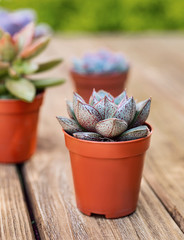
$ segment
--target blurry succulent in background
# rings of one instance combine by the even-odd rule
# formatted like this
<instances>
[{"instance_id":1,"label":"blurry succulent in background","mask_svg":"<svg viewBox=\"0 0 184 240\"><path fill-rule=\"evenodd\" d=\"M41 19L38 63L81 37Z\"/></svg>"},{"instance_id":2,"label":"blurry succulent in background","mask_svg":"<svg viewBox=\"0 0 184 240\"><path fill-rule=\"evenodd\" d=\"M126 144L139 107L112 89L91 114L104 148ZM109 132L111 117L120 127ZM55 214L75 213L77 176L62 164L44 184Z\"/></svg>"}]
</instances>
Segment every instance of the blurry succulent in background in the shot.
<instances>
[{"instance_id":1,"label":"blurry succulent in background","mask_svg":"<svg viewBox=\"0 0 184 240\"><path fill-rule=\"evenodd\" d=\"M11 12L4 9L0 9L0 27L3 31L7 32L12 36L18 32L24 27L31 22L36 22L36 12L32 9L22 9ZM52 31L48 24L43 23L36 26L35 31L35 37L38 37L50 34L52 33Z\"/></svg>"},{"instance_id":2,"label":"blurry succulent in background","mask_svg":"<svg viewBox=\"0 0 184 240\"><path fill-rule=\"evenodd\" d=\"M34 37L36 38L50 34L51 36L53 33L53 31L49 25L44 23L40 23L42 24L38 24L35 29L35 35Z\"/></svg>"},{"instance_id":3,"label":"blurry succulent in background","mask_svg":"<svg viewBox=\"0 0 184 240\"><path fill-rule=\"evenodd\" d=\"M34 80L28 76L34 74L39 73L52 68L59 64L61 61L61 59L52 60L48 62L40 63L36 63L31 61L31 59L40 54L47 46L50 40L49 36L45 36L38 38L34 39L35 28L33 23L28 23L21 31L17 33L12 36L6 32L0 31L0 98L17 98L29 102L33 101L37 92L47 87L57 85L65 82L61 79L54 79L54 78Z\"/></svg>"},{"instance_id":4,"label":"blurry succulent in background","mask_svg":"<svg viewBox=\"0 0 184 240\"><path fill-rule=\"evenodd\" d=\"M95 141L123 141L132 140L140 138L145 137L149 134L149 130L145 123L150 111L151 98L136 104L136 103L133 97L128 98L126 91L125 91L115 98L110 94L102 90L96 92L94 89L88 104L84 101L82 97L76 93L73 94L73 102L67 101L67 109L70 119L63 117L56 117L64 130L68 133L79 139Z\"/></svg>"},{"instance_id":5,"label":"blurry succulent in background","mask_svg":"<svg viewBox=\"0 0 184 240\"><path fill-rule=\"evenodd\" d=\"M127 71L129 67L129 63L127 61L124 56L118 53L112 53L106 50L100 50L98 52L84 55L84 57L80 59L74 59L73 62L73 71L82 74L103 74L110 73L123 72Z\"/></svg>"}]
</instances>

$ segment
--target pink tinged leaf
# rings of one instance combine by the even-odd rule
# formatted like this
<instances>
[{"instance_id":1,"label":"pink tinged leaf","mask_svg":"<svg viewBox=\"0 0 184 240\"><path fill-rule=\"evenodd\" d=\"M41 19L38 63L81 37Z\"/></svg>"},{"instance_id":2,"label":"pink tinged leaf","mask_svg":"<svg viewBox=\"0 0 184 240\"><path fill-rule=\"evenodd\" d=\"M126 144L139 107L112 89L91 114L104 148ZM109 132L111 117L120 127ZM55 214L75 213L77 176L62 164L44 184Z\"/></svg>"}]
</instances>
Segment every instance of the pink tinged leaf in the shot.
<instances>
[{"instance_id":1,"label":"pink tinged leaf","mask_svg":"<svg viewBox=\"0 0 184 240\"><path fill-rule=\"evenodd\" d=\"M141 138L146 137L149 133L150 132L147 126L145 125L144 125L130 129L126 131L122 134L119 136L117 140L120 141L124 141L133 140Z\"/></svg>"},{"instance_id":2,"label":"pink tinged leaf","mask_svg":"<svg viewBox=\"0 0 184 240\"><path fill-rule=\"evenodd\" d=\"M115 118L110 118L101 121L96 124L96 131L100 134L105 137L111 138L115 137L119 135L127 129L128 125L124 120L122 120Z\"/></svg>"},{"instance_id":3,"label":"pink tinged leaf","mask_svg":"<svg viewBox=\"0 0 184 240\"><path fill-rule=\"evenodd\" d=\"M102 117L102 119L104 119L112 117L112 116L115 112L117 108L117 106L110 100L109 99L106 95L105 97L94 105L94 108L98 110L100 113Z\"/></svg>"},{"instance_id":4,"label":"pink tinged leaf","mask_svg":"<svg viewBox=\"0 0 184 240\"><path fill-rule=\"evenodd\" d=\"M73 136L79 139L84 140L95 141L99 141L103 138L102 137L100 134L92 132L77 132L79 133L74 133Z\"/></svg>"},{"instance_id":5,"label":"pink tinged leaf","mask_svg":"<svg viewBox=\"0 0 184 240\"><path fill-rule=\"evenodd\" d=\"M13 36L13 38L16 43L16 46L17 44L19 50L22 50L29 46L33 40L35 27L33 22L32 22L28 24L24 27L24 28Z\"/></svg>"},{"instance_id":6,"label":"pink tinged leaf","mask_svg":"<svg viewBox=\"0 0 184 240\"><path fill-rule=\"evenodd\" d=\"M78 132L83 131L81 127L79 126L75 120L66 118L64 117L56 117L59 122L64 130L69 133L72 134L76 132Z\"/></svg>"},{"instance_id":7,"label":"pink tinged leaf","mask_svg":"<svg viewBox=\"0 0 184 240\"><path fill-rule=\"evenodd\" d=\"M93 101L93 105L91 106L93 106L100 101L98 100L97 99L94 95Z\"/></svg>"},{"instance_id":8,"label":"pink tinged leaf","mask_svg":"<svg viewBox=\"0 0 184 240\"><path fill-rule=\"evenodd\" d=\"M14 59L17 53L17 49L14 42L12 38L8 33L4 33L2 37L0 39L0 61L8 62Z\"/></svg>"},{"instance_id":9,"label":"pink tinged leaf","mask_svg":"<svg viewBox=\"0 0 184 240\"><path fill-rule=\"evenodd\" d=\"M126 91L124 91L114 99L115 104L119 105L120 104L124 103L124 101L128 100L128 97Z\"/></svg>"},{"instance_id":10,"label":"pink tinged leaf","mask_svg":"<svg viewBox=\"0 0 184 240\"><path fill-rule=\"evenodd\" d=\"M83 103L80 101L78 101L77 109L76 112L76 116L77 120L81 126L85 129L89 131L95 131L95 127L96 125L102 118L99 112L93 107L85 103Z\"/></svg>"},{"instance_id":11,"label":"pink tinged leaf","mask_svg":"<svg viewBox=\"0 0 184 240\"><path fill-rule=\"evenodd\" d=\"M105 97L105 119L110 118L113 116L117 109L117 105L112 102L111 99L110 101L108 97Z\"/></svg>"},{"instance_id":12,"label":"pink tinged leaf","mask_svg":"<svg viewBox=\"0 0 184 240\"><path fill-rule=\"evenodd\" d=\"M119 118L117 119L121 119L125 121L129 124L131 122L135 115L136 111L136 104L133 97L129 98L124 104L121 105L120 104L117 110L113 116L114 117Z\"/></svg>"},{"instance_id":13,"label":"pink tinged leaf","mask_svg":"<svg viewBox=\"0 0 184 240\"><path fill-rule=\"evenodd\" d=\"M151 102L151 98L148 99L143 101L136 104L136 113L132 123L131 126L134 127L144 124L148 117L150 110Z\"/></svg>"},{"instance_id":14,"label":"pink tinged leaf","mask_svg":"<svg viewBox=\"0 0 184 240\"><path fill-rule=\"evenodd\" d=\"M114 97L109 93L103 90L100 90L97 92L100 97L101 97L101 99L105 97L105 96L108 97L109 100L113 101L114 99Z\"/></svg>"},{"instance_id":15,"label":"pink tinged leaf","mask_svg":"<svg viewBox=\"0 0 184 240\"><path fill-rule=\"evenodd\" d=\"M50 40L50 38L48 37L42 37L37 40L35 40L32 44L28 46L24 49L23 50L20 54L20 57L23 59L29 59L36 56L42 52L47 46Z\"/></svg>"},{"instance_id":16,"label":"pink tinged leaf","mask_svg":"<svg viewBox=\"0 0 184 240\"><path fill-rule=\"evenodd\" d=\"M100 114L103 120L104 118L105 120L105 105L106 97L96 103L93 107L97 110L98 110L98 111Z\"/></svg>"},{"instance_id":17,"label":"pink tinged leaf","mask_svg":"<svg viewBox=\"0 0 184 240\"><path fill-rule=\"evenodd\" d=\"M93 89L92 95L91 95L89 100L89 104L93 106L95 104L99 101L101 100L101 98L99 94L94 90L96 89Z\"/></svg>"},{"instance_id":18,"label":"pink tinged leaf","mask_svg":"<svg viewBox=\"0 0 184 240\"><path fill-rule=\"evenodd\" d=\"M69 116L71 119L75 119L75 116L73 107L73 103L72 102L67 100L66 103L67 107L67 111Z\"/></svg>"},{"instance_id":19,"label":"pink tinged leaf","mask_svg":"<svg viewBox=\"0 0 184 240\"><path fill-rule=\"evenodd\" d=\"M82 97L78 94L74 92L73 95L73 107L75 115L76 115L78 108L78 101L83 102L81 103L86 103Z\"/></svg>"}]
</instances>

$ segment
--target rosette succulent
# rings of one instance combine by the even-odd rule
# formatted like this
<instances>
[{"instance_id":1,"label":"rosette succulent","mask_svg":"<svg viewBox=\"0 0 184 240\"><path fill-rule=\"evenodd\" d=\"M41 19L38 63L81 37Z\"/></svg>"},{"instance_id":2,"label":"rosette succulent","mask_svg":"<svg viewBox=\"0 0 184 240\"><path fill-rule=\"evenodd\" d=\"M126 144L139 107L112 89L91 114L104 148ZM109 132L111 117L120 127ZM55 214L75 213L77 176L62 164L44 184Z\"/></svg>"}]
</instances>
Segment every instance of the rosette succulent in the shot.
<instances>
[{"instance_id":1,"label":"rosette succulent","mask_svg":"<svg viewBox=\"0 0 184 240\"><path fill-rule=\"evenodd\" d=\"M33 74L39 73L52 68L60 63L61 59L52 60L47 62L41 63L32 62L31 59L40 54L47 46L50 40L50 36L45 36L35 39L34 37L35 31L35 27L33 23L29 23L19 32L12 36L8 33L0 30L0 98L17 98L27 102L32 102L34 99L37 93L41 91L45 88L51 86L60 84L64 82L64 80L51 78L35 80L35 78L32 78Z\"/></svg>"},{"instance_id":2,"label":"rosette succulent","mask_svg":"<svg viewBox=\"0 0 184 240\"><path fill-rule=\"evenodd\" d=\"M115 98L109 93L102 90L96 92L94 89L88 104L84 101L82 97L76 93L73 94L73 102L67 101L67 110L70 118L67 118L58 116L57 118L63 129L68 133L79 139L94 141L123 141L132 140L145 137L149 134L149 129L145 123L150 111L151 99L152 98L136 103L133 97L128 98L126 91L122 92L120 95Z\"/></svg>"},{"instance_id":3,"label":"rosette succulent","mask_svg":"<svg viewBox=\"0 0 184 240\"><path fill-rule=\"evenodd\" d=\"M4 9L0 8L0 28L4 30L3 31L7 32L12 36L18 32L24 27L31 22L36 22L36 12L32 9L21 9L14 11L8 11ZM43 23L38 25L37 25L35 29L35 37L39 37L51 33L52 31L48 24Z\"/></svg>"},{"instance_id":4,"label":"rosette succulent","mask_svg":"<svg viewBox=\"0 0 184 240\"><path fill-rule=\"evenodd\" d=\"M124 56L118 53L112 53L106 50L101 50L95 53L87 53L83 58L79 59L74 59L73 62L73 71L74 71L80 74L103 74L107 73L124 72L128 70L129 66L128 62L127 61Z\"/></svg>"}]
</instances>

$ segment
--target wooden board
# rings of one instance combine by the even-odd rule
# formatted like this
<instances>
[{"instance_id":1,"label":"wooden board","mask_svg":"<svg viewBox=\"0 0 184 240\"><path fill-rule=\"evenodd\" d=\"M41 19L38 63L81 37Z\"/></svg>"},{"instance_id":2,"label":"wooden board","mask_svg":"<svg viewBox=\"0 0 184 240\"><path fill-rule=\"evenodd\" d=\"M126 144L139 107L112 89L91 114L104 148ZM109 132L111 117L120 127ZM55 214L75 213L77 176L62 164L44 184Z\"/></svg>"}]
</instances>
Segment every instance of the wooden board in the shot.
<instances>
[{"instance_id":1,"label":"wooden board","mask_svg":"<svg viewBox=\"0 0 184 240\"><path fill-rule=\"evenodd\" d=\"M33 233L31 224L27 209L24 198L22 192L21 186L16 168L15 166L11 165L6 165L0 164L0 240L30 240L35 238Z\"/></svg>"},{"instance_id":2,"label":"wooden board","mask_svg":"<svg viewBox=\"0 0 184 240\"><path fill-rule=\"evenodd\" d=\"M43 239L184 239L180 229L184 230L184 195L183 191L184 177L183 158L184 154L183 145L184 132L181 128L183 121L184 97L183 92L182 71L183 56L179 50L174 51L173 47L177 48L175 42L183 50L180 38L172 39L144 37L123 37L119 36L111 37L84 38L57 38L48 50L46 58L51 55L62 56L66 59L66 63L51 73L60 76L65 76L68 80L66 84L60 87L49 90L42 112L40 120L38 151L31 161L24 166L24 176L40 234ZM155 129L152 140L152 146L148 153L144 174L146 181L143 182L141 194L137 212L129 217L115 220L106 220L102 218L93 218L85 216L76 209L68 154L65 148L62 134L60 127L55 118L56 114L66 116L65 98L72 99L72 85L68 78L69 59L74 55L80 55L86 51L98 49L102 46L107 46L114 50L124 51L130 58L132 63L132 68L128 90L129 95L134 95L137 99L142 100L151 95L153 99L152 110L149 120Z\"/></svg>"}]
</instances>

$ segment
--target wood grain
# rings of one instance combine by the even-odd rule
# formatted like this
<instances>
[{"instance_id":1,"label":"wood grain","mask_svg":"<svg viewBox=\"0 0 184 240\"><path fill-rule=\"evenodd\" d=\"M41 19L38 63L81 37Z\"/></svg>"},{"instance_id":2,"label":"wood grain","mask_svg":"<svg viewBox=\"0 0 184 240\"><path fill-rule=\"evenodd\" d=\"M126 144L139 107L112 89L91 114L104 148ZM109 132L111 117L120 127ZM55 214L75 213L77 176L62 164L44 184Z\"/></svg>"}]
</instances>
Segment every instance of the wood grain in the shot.
<instances>
[{"instance_id":1,"label":"wood grain","mask_svg":"<svg viewBox=\"0 0 184 240\"><path fill-rule=\"evenodd\" d=\"M12 165L4 165L0 164L0 240L30 240L35 238L33 233L31 224L26 205L24 200L20 183L18 175L16 171L16 167Z\"/></svg>"},{"instance_id":2,"label":"wood grain","mask_svg":"<svg viewBox=\"0 0 184 240\"><path fill-rule=\"evenodd\" d=\"M48 90L40 120L38 150L35 156L24 166L24 176L40 234L42 239L163 239L183 239L184 237L180 229L184 230L184 166L183 162L184 152L183 148L184 132L182 126L183 120L184 98L183 91L184 85L182 78L184 58L178 48L183 49L180 37L173 38L157 37L125 37L127 36L103 37L78 37L74 38L68 37L56 38L43 58L54 55L64 57L67 61L50 74L65 76L68 80L66 84L60 87ZM148 153L144 174L146 181L143 181L138 209L133 215L125 218L113 220L107 220L99 217L95 218L85 216L76 209L69 158L64 142L61 130L55 118L56 114L66 116L65 98L72 99L72 85L68 77L69 59L74 55L80 55L86 51L99 49L103 45L112 49L125 52L130 58L132 65L128 89L129 95L133 94L137 99L142 100L151 95L153 99L152 110L149 120L155 129L152 140L152 146Z\"/></svg>"},{"instance_id":3,"label":"wood grain","mask_svg":"<svg viewBox=\"0 0 184 240\"><path fill-rule=\"evenodd\" d=\"M184 160L184 150L183 146L184 138L184 131L182 127L184 120L183 116L184 106L184 91L183 72L184 57L182 53L184 49L183 40L182 36L170 37L166 36L160 37L141 37L125 38L123 48L121 38L112 39L108 39L108 46L115 50L123 50L131 56L133 68L132 69L130 83L128 90L139 99L144 98L141 96L152 96L153 101L151 114L149 120L153 124L154 132L152 139L152 148L149 152L144 174L151 187L170 213L184 233Z\"/></svg>"}]
</instances>

